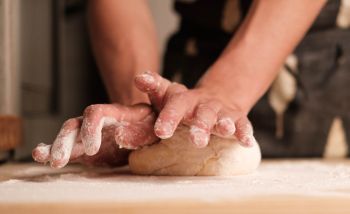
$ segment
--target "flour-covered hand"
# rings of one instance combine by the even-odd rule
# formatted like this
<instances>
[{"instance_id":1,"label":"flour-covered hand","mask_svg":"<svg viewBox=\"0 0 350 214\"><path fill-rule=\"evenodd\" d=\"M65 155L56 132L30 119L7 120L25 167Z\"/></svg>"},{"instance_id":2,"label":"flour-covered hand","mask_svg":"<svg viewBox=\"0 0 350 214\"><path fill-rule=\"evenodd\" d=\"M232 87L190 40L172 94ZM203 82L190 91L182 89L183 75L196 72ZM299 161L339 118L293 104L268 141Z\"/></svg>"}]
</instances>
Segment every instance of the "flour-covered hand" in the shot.
<instances>
[{"instance_id":1,"label":"flour-covered hand","mask_svg":"<svg viewBox=\"0 0 350 214\"><path fill-rule=\"evenodd\" d=\"M99 104L97 105L92 105L86 108L82 117L73 118L66 121L63 125L60 131L52 145L40 144L33 150L32 155L37 162L43 163L50 162L51 167L58 168L64 167L70 161L80 162L89 165L119 165L126 162L128 151L120 148L135 149L141 146L153 143L159 140L153 133L153 127L155 119L155 115L149 105L141 104L130 106L124 106L117 104Z\"/></svg>"},{"instance_id":2,"label":"flour-covered hand","mask_svg":"<svg viewBox=\"0 0 350 214\"><path fill-rule=\"evenodd\" d=\"M148 71L135 77L135 85L142 91L148 94L152 105L159 113L154 127L154 131L157 136L162 139L170 138L174 133L178 125L182 123L190 127L190 137L192 142L199 147L204 147L208 144L211 134L227 138L237 138L243 146L252 146L255 141L253 134L253 128L245 113L234 106L215 96L215 92L203 88L187 89L184 85L172 82L153 72Z\"/></svg>"}]
</instances>

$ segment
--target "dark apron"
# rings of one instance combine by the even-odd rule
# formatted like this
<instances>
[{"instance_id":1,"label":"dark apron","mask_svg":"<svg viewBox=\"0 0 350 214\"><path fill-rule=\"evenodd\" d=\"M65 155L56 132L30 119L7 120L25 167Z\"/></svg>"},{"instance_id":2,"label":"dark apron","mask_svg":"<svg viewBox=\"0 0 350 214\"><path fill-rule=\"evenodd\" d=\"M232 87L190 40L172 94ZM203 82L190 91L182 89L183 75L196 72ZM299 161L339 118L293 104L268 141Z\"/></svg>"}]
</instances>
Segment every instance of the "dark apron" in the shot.
<instances>
[{"instance_id":1,"label":"dark apron","mask_svg":"<svg viewBox=\"0 0 350 214\"><path fill-rule=\"evenodd\" d=\"M276 115L268 101L266 93L253 108L249 116L254 126L256 138L260 144L264 157L319 157L323 155L329 131L334 118L341 117L347 139L350 139L350 29L340 30L336 25L336 19L341 1L333 0L328 2L305 37L296 49L294 53L298 60L297 73L293 74L298 86L295 98L290 103L284 115L284 133L282 138L276 138ZM175 10L181 15L181 22L179 30L169 39L164 59L163 74L168 79L177 79L191 89L207 69L213 64L234 34L247 12L250 5L250 1L240 1L236 10L240 15L237 25L230 33L222 28L222 22L223 12L229 0L225 1L199 0L195 1L176 1Z\"/></svg>"}]
</instances>

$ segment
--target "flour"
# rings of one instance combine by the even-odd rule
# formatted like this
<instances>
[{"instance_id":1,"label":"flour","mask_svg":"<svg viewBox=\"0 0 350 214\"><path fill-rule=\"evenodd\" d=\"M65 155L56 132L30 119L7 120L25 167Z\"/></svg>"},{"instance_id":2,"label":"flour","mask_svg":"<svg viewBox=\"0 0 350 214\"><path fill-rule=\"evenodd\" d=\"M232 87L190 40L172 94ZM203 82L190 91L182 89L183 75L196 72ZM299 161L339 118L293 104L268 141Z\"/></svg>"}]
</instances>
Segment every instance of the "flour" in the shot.
<instances>
[{"instance_id":1,"label":"flour","mask_svg":"<svg viewBox=\"0 0 350 214\"><path fill-rule=\"evenodd\" d=\"M292 195L309 196L329 196L350 197L350 163L322 163L315 161L275 161L273 162L263 162L258 171L254 174L229 177L176 177L138 176L130 175L126 168L112 169L86 169L74 165L58 170L53 170L46 166L32 165L6 165L0 167L0 175L11 178L0 183L0 202L86 202L90 201L99 202L129 202L169 200L197 200L202 201L241 200L256 197Z\"/></svg>"},{"instance_id":2,"label":"flour","mask_svg":"<svg viewBox=\"0 0 350 214\"><path fill-rule=\"evenodd\" d=\"M157 92L158 88L159 90L160 83L158 80L157 82L151 71L147 71L142 74L137 75L135 79L136 82L138 82L142 83L143 90L148 91L148 92L151 91Z\"/></svg>"},{"instance_id":3,"label":"flour","mask_svg":"<svg viewBox=\"0 0 350 214\"><path fill-rule=\"evenodd\" d=\"M155 132L156 132L158 137L162 139L167 139L173 136L173 130L175 126L176 128L174 121L170 120L166 122L162 121L159 117L155 124Z\"/></svg>"},{"instance_id":4,"label":"flour","mask_svg":"<svg viewBox=\"0 0 350 214\"><path fill-rule=\"evenodd\" d=\"M191 126L190 129L191 136L193 136L193 143L197 145L198 147L202 147L206 146L209 140L209 136L205 130L197 127L195 126ZM205 143L206 144L202 145L204 141Z\"/></svg>"},{"instance_id":5,"label":"flour","mask_svg":"<svg viewBox=\"0 0 350 214\"><path fill-rule=\"evenodd\" d=\"M225 129L225 133L228 137L229 136L233 135L236 130L234 123L231 119L226 117L227 118L223 118L219 120L218 119L217 125L224 129Z\"/></svg>"},{"instance_id":6,"label":"flour","mask_svg":"<svg viewBox=\"0 0 350 214\"><path fill-rule=\"evenodd\" d=\"M40 162L44 163L48 161L49 161L51 148L51 145L48 145L43 143L39 143L35 150L32 152L36 154L32 156L36 159L34 160Z\"/></svg>"},{"instance_id":7,"label":"flour","mask_svg":"<svg viewBox=\"0 0 350 214\"><path fill-rule=\"evenodd\" d=\"M51 156L51 166L55 165L55 167L62 167L67 164L70 158L71 152L76 141L78 134L78 130L76 129L72 131L70 131L67 135L64 130L63 132L64 134L59 134L54 143L51 150L52 151ZM56 162L55 163L54 165L52 161Z\"/></svg>"},{"instance_id":8,"label":"flour","mask_svg":"<svg viewBox=\"0 0 350 214\"><path fill-rule=\"evenodd\" d=\"M101 143L102 133L101 131L103 127L110 126L115 125L113 126L118 126L119 122L115 119L111 117L102 117L98 125L95 129L91 128L92 127L92 123L87 119L86 118L83 122L82 128L89 131L84 137L85 143L84 141L85 147L85 153L89 155L93 155L96 154L99 149Z\"/></svg>"}]
</instances>

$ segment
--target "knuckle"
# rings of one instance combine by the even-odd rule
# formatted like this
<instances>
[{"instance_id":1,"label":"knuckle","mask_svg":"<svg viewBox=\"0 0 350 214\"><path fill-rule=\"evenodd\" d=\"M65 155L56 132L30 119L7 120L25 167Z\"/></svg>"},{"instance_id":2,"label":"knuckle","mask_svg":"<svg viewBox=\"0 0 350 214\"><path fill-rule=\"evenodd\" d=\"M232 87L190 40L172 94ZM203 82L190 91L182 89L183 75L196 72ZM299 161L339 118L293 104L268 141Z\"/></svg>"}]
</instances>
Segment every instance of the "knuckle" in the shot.
<instances>
[{"instance_id":1,"label":"knuckle","mask_svg":"<svg viewBox=\"0 0 350 214\"><path fill-rule=\"evenodd\" d=\"M184 100L186 98L186 94L182 92L175 92L177 93L173 93L169 95L169 99L168 100L172 102L173 102L177 101L176 102Z\"/></svg>"},{"instance_id":2,"label":"knuckle","mask_svg":"<svg viewBox=\"0 0 350 214\"><path fill-rule=\"evenodd\" d=\"M85 108L84 112L84 116L89 116L87 115L95 114L101 111L103 107L103 105L101 104L95 104L91 105Z\"/></svg>"},{"instance_id":3,"label":"knuckle","mask_svg":"<svg viewBox=\"0 0 350 214\"><path fill-rule=\"evenodd\" d=\"M201 104L200 102L197 106L197 109L204 109L208 108L206 104L206 103L201 102Z\"/></svg>"},{"instance_id":4,"label":"knuckle","mask_svg":"<svg viewBox=\"0 0 350 214\"><path fill-rule=\"evenodd\" d=\"M188 90L184 92L188 95L187 96L194 98L200 97L199 96L197 92L193 90Z\"/></svg>"},{"instance_id":5,"label":"knuckle","mask_svg":"<svg viewBox=\"0 0 350 214\"><path fill-rule=\"evenodd\" d=\"M214 107L205 103L200 103L199 105L198 103L197 110L197 115L203 115L210 116L212 117L217 115L218 111L219 110Z\"/></svg>"},{"instance_id":6,"label":"knuckle","mask_svg":"<svg viewBox=\"0 0 350 214\"><path fill-rule=\"evenodd\" d=\"M171 88L178 91L186 91L187 90L186 86L185 86L182 84L180 84L176 82L172 82L170 86L170 88Z\"/></svg>"},{"instance_id":7,"label":"knuckle","mask_svg":"<svg viewBox=\"0 0 350 214\"><path fill-rule=\"evenodd\" d=\"M67 120L66 120L63 125L66 126L68 126L74 123L75 119L71 118Z\"/></svg>"},{"instance_id":8,"label":"knuckle","mask_svg":"<svg viewBox=\"0 0 350 214\"><path fill-rule=\"evenodd\" d=\"M167 90L170 94L183 93L189 90L183 85L178 83L172 82L174 83L171 83Z\"/></svg>"},{"instance_id":9,"label":"knuckle","mask_svg":"<svg viewBox=\"0 0 350 214\"><path fill-rule=\"evenodd\" d=\"M194 122L195 126L196 126L207 131L208 130L210 129L210 126L208 121L202 118L196 118Z\"/></svg>"},{"instance_id":10,"label":"knuckle","mask_svg":"<svg viewBox=\"0 0 350 214\"><path fill-rule=\"evenodd\" d=\"M205 108L210 109L215 112L217 113L221 108L222 110L222 104L221 102L214 99L212 100L205 99L199 103L199 106L203 106Z\"/></svg>"},{"instance_id":11,"label":"knuckle","mask_svg":"<svg viewBox=\"0 0 350 214\"><path fill-rule=\"evenodd\" d=\"M76 126L79 121L75 118L71 118L67 120L63 123L63 127L68 128L72 128Z\"/></svg>"},{"instance_id":12,"label":"knuckle","mask_svg":"<svg viewBox=\"0 0 350 214\"><path fill-rule=\"evenodd\" d=\"M253 127L250 121L246 118L242 118L238 120L236 124L237 129L242 130L240 131L246 134L253 134Z\"/></svg>"}]
</instances>

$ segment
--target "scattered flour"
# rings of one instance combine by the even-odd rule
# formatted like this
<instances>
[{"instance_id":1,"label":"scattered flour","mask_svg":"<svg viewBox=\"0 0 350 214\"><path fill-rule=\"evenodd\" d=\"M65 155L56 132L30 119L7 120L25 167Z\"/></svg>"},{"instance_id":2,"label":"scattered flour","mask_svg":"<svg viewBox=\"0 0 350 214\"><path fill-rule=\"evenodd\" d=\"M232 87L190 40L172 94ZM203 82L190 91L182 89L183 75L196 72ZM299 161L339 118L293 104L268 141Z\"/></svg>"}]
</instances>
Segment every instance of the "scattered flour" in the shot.
<instances>
[{"instance_id":1,"label":"scattered flour","mask_svg":"<svg viewBox=\"0 0 350 214\"><path fill-rule=\"evenodd\" d=\"M0 202L84 202L89 201L100 202L128 202L153 201L177 199L182 200L194 200L209 201L242 199L251 197L276 195L281 196L286 195L317 196L337 196L350 198L350 162L334 162L304 161L279 161L263 161L258 171L254 174L229 177L206 177L140 176L130 175L127 168L111 169L89 169L74 165L58 170L51 169L47 166L43 166L31 164L8 164L0 167Z\"/></svg>"}]
</instances>

